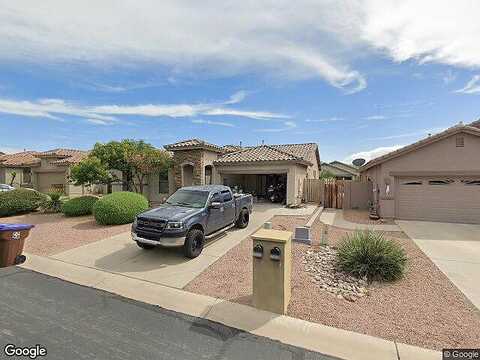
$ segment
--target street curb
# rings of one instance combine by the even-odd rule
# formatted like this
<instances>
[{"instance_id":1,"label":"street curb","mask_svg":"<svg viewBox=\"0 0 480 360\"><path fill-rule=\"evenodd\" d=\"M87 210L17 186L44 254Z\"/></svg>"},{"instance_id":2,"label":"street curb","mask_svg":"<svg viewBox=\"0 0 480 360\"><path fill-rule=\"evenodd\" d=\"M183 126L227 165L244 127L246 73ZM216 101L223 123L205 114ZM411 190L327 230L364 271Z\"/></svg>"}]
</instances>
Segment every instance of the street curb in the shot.
<instances>
[{"instance_id":1,"label":"street curb","mask_svg":"<svg viewBox=\"0 0 480 360\"><path fill-rule=\"evenodd\" d=\"M166 309L209 320L288 344L335 357L351 360L424 360L441 360L441 353L436 351L394 342L371 336L335 328L290 317L256 309L252 307L216 298L192 293L182 290L137 279L120 274L72 264L55 259L28 254L26 262L19 267L35 271L67 281L113 293L124 297L162 307Z\"/></svg>"}]
</instances>

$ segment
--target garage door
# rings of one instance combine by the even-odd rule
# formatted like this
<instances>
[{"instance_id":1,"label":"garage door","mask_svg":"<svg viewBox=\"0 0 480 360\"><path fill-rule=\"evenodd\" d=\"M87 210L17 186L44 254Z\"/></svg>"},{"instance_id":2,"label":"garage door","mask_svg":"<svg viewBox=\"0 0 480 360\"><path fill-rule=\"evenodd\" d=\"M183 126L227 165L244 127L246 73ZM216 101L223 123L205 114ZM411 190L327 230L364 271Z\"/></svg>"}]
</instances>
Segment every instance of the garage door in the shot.
<instances>
[{"instance_id":1,"label":"garage door","mask_svg":"<svg viewBox=\"0 0 480 360\"><path fill-rule=\"evenodd\" d=\"M398 178L397 208L397 217L401 219L434 221L468 223L480 223L480 178L434 177L436 178L417 177L419 178Z\"/></svg>"},{"instance_id":2,"label":"garage door","mask_svg":"<svg viewBox=\"0 0 480 360\"><path fill-rule=\"evenodd\" d=\"M65 173L63 172L58 173L54 172L55 173L38 173L38 187L40 192L46 192L50 191L54 189L63 190L64 192L65 177Z\"/></svg>"}]
</instances>

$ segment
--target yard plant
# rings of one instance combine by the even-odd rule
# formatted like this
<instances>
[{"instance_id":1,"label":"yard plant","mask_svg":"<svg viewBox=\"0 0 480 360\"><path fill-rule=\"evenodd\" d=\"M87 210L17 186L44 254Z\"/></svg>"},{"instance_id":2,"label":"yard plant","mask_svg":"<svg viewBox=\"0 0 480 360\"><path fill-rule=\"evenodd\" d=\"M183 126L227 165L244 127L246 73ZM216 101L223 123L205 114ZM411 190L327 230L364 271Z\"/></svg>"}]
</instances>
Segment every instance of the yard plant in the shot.
<instances>
[{"instance_id":1,"label":"yard plant","mask_svg":"<svg viewBox=\"0 0 480 360\"><path fill-rule=\"evenodd\" d=\"M337 264L340 269L353 275L359 277L365 277L370 281L376 280L391 281L401 278L404 272L407 260L406 253L400 245L392 240L386 239L383 233L371 231L357 231L352 234L346 235L338 247Z\"/></svg>"},{"instance_id":2,"label":"yard plant","mask_svg":"<svg viewBox=\"0 0 480 360\"><path fill-rule=\"evenodd\" d=\"M63 211L64 215L70 217L90 215L93 211L93 207L98 200L98 197L89 195L78 197L68 200L63 206Z\"/></svg>"},{"instance_id":3,"label":"yard plant","mask_svg":"<svg viewBox=\"0 0 480 360\"><path fill-rule=\"evenodd\" d=\"M52 191L46 194L47 198L44 202L41 207L44 212L53 213L57 213L62 211L62 206L64 201L61 196L64 196L63 192L57 191Z\"/></svg>"},{"instance_id":4,"label":"yard plant","mask_svg":"<svg viewBox=\"0 0 480 360\"><path fill-rule=\"evenodd\" d=\"M147 210L149 205L147 200L143 195L131 192L116 192L105 196L96 202L93 208L93 213L98 224L109 225L125 224L133 222L135 216L144 211Z\"/></svg>"},{"instance_id":5,"label":"yard plant","mask_svg":"<svg viewBox=\"0 0 480 360\"><path fill-rule=\"evenodd\" d=\"M41 193L34 190L26 189L16 189L11 191L5 192L0 192L0 216L9 216L34 211L44 204L47 199L47 196Z\"/></svg>"}]
</instances>

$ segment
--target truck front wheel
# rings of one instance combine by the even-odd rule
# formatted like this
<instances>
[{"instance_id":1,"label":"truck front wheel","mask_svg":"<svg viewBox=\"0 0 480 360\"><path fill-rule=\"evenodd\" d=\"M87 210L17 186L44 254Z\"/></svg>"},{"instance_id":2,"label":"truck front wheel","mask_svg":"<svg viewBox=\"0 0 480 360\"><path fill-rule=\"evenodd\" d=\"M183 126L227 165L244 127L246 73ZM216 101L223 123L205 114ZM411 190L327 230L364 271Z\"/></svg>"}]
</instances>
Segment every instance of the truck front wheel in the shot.
<instances>
[{"instance_id":1,"label":"truck front wheel","mask_svg":"<svg viewBox=\"0 0 480 360\"><path fill-rule=\"evenodd\" d=\"M202 252L205 240L204 234L202 230L198 229L191 229L186 236L184 248L185 256L189 258L196 258Z\"/></svg>"},{"instance_id":2,"label":"truck front wheel","mask_svg":"<svg viewBox=\"0 0 480 360\"><path fill-rule=\"evenodd\" d=\"M245 228L248 226L249 222L249 215L250 215L247 209L242 209L236 222L236 227L241 228Z\"/></svg>"}]
</instances>

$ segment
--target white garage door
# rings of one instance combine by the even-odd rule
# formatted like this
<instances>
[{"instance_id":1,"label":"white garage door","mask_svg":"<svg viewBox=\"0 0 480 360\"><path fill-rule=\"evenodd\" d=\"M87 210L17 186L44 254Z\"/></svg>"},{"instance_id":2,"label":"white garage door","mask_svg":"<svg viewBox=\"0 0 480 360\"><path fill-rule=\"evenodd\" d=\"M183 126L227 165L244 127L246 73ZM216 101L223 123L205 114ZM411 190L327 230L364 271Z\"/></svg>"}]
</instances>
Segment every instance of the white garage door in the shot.
<instances>
[{"instance_id":1,"label":"white garage door","mask_svg":"<svg viewBox=\"0 0 480 360\"><path fill-rule=\"evenodd\" d=\"M480 177L476 178L440 177L431 178L423 177L416 178L398 178L397 209L397 217L401 219L434 221L467 223L480 223Z\"/></svg>"}]
</instances>

